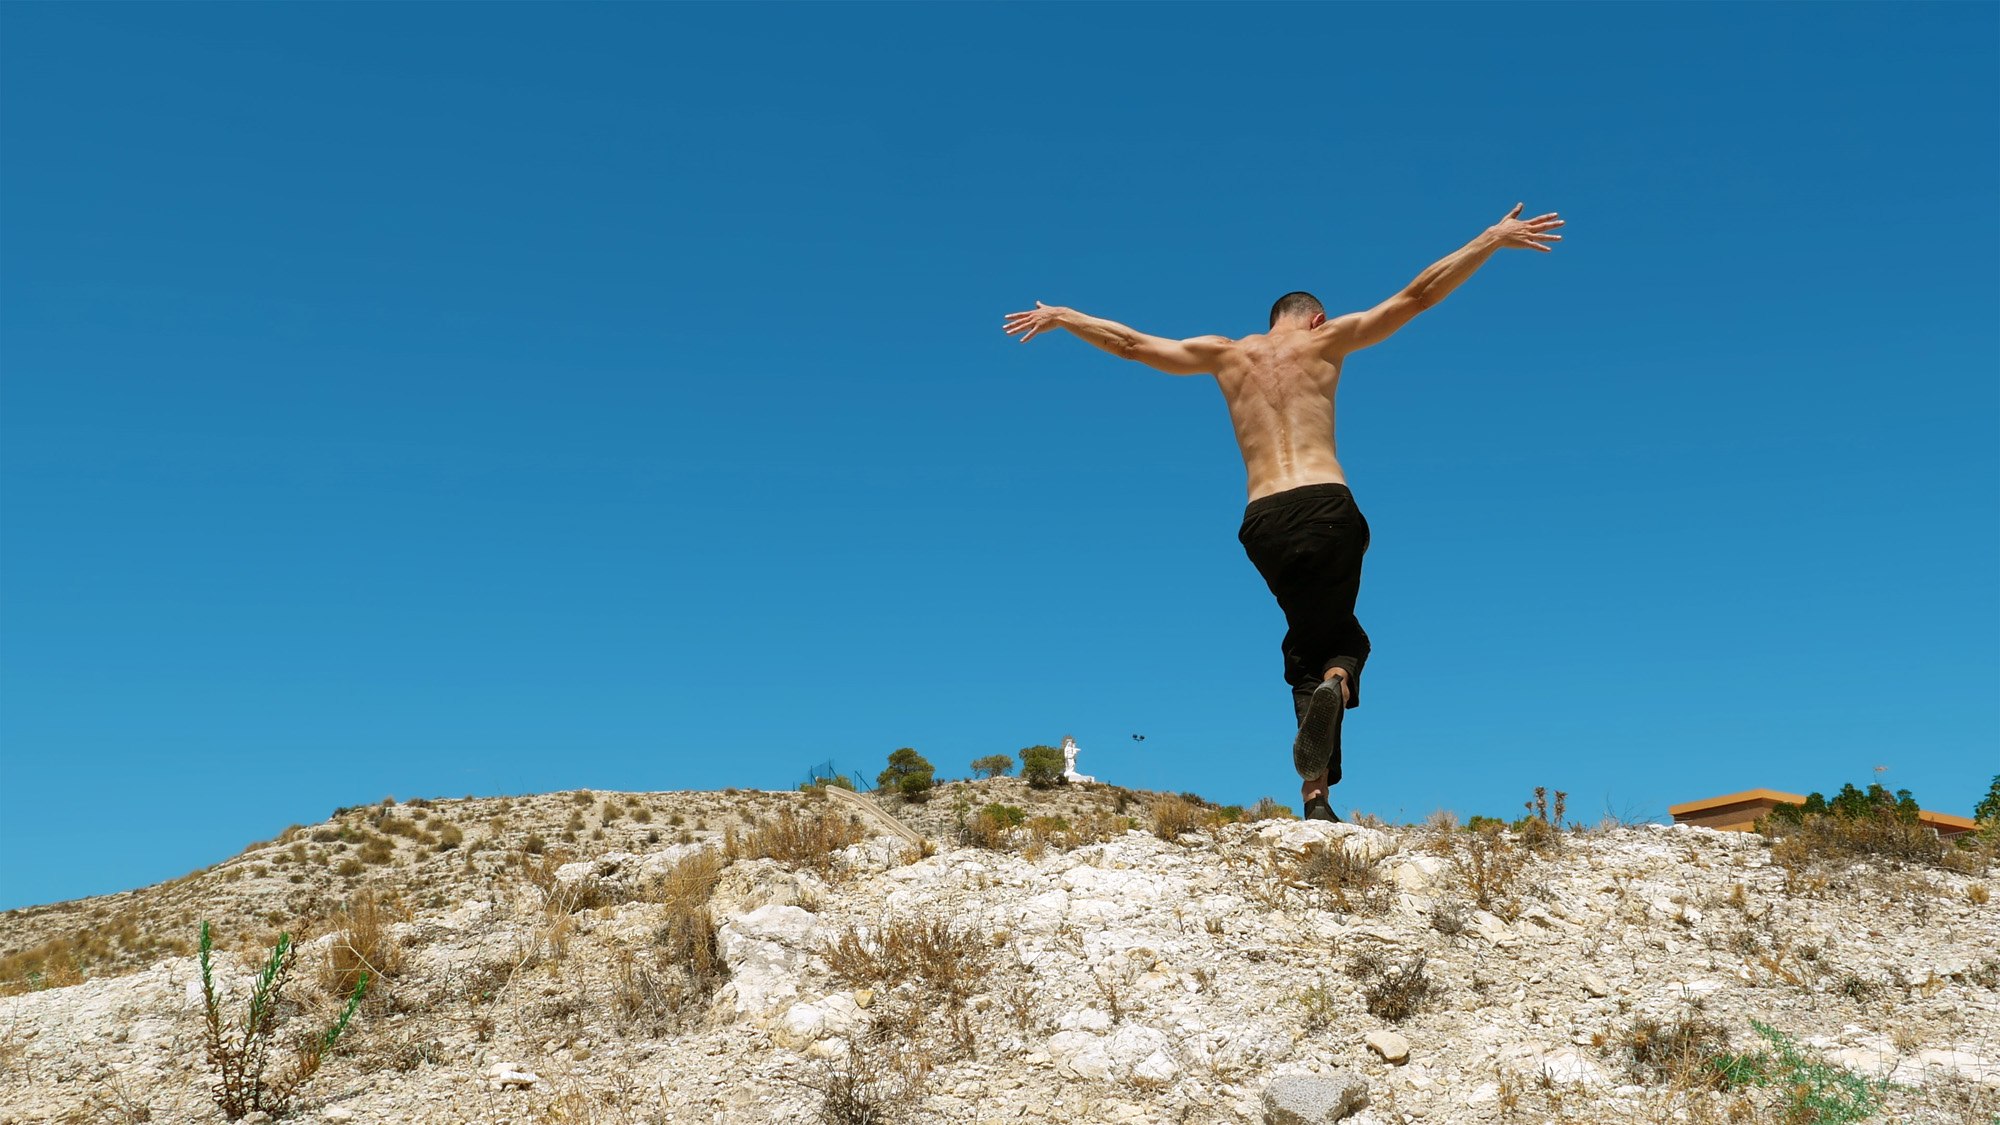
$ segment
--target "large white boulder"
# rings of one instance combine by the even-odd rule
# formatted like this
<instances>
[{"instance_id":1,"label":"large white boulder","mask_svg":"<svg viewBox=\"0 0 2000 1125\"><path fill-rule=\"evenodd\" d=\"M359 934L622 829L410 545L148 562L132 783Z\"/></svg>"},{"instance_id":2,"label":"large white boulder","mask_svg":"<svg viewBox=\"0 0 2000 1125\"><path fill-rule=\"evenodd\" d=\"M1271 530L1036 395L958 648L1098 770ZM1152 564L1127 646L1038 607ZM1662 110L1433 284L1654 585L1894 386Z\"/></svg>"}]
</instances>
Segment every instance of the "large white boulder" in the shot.
<instances>
[{"instance_id":1,"label":"large white boulder","mask_svg":"<svg viewBox=\"0 0 2000 1125\"><path fill-rule=\"evenodd\" d=\"M799 976L818 941L818 923L814 915L793 905L767 905L733 918L717 929L718 946L732 977L720 994L738 1016L762 1020L790 1006L799 996Z\"/></svg>"}]
</instances>

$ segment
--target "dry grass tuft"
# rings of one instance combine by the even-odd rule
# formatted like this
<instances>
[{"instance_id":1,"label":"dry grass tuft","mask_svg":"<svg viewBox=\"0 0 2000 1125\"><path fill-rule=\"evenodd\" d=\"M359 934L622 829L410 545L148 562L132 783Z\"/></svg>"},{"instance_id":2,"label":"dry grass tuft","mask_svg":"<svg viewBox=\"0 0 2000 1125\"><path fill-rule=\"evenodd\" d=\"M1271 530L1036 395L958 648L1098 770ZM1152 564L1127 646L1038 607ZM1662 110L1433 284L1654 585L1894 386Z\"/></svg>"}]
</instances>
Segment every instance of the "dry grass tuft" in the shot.
<instances>
[{"instance_id":1,"label":"dry grass tuft","mask_svg":"<svg viewBox=\"0 0 2000 1125\"><path fill-rule=\"evenodd\" d=\"M1613 1037L1608 1047L1624 1064L1629 1079L1637 1085L1666 1084L1682 1089L1718 1090L1725 1087L1724 1072L1716 1063L1728 1050L1728 1034L1721 1025L1689 1013L1669 1022L1640 1016Z\"/></svg>"},{"instance_id":2,"label":"dry grass tuft","mask_svg":"<svg viewBox=\"0 0 2000 1125\"><path fill-rule=\"evenodd\" d=\"M1167 795L1156 799L1151 806L1152 832L1164 841L1174 842L1183 834L1194 831L1202 820L1202 810L1182 796Z\"/></svg>"},{"instance_id":3,"label":"dry grass tuft","mask_svg":"<svg viewBox=\"0 0 2000 1125\"><path fill-rule=\"evenodd\" d=\"M1514 885L1521 868L1521 860L1496 826L1487 825L1467 834L1467 853L1460 867L1469 895L1477 907L1510 921L1519 915L1519 905L1515 896Z\"/></svg>"},{"instance_id":4,"label":"dry grass tuft","mask_svg":"<svg viewBox=\"0 0 2000 1125\"><path fill-rule=\"evenodd\" d=\"M810 870L823 875L831 873L834 865L834 853L861 841L867 835L857 817L825 813L801 815L788 808L780 811L776 817L758 821L749 831L739 831L733 826L726 831L723 846L724 855L731 860L769 858L792 870Z\"/></svg>"},{"instance_id":5,"label":"dry grass tuft","mask_svg":"<svg viewBox=\"0 0 2000 1125\"><path fill-rule=\"evenodd\" d=\"M1275 819L1298 819L1298 814L1287 805L1269 796L1263 796L1246 811L1245 819L1252 822Z\"/></svg>"},{"instance_id":6,"label":"dry grass tuft","mask_svg":"<svg viewBox=\"0 0 2000 1125\"><path fill-rule=\"evenodd\" d=\"M1381 914L1387 910L1393 898L1390 888L1381 881L1374 867L1367 859L1349 853L1337 840L1333 845L1311 845L1293 869L1294 876L1299 883L1317 892L1331 908L1350 913Z\"/></svg>"},{"instance_id":7,"label":"dry grass tuft","mask_svg":"<svg viewBox=\"0 0 2000 1125\"><path fill-rule=\"evenodd\" d=\"M908 981L919 982L932 997L943 1000L946 1006L955 1011L971 996L991 968L991 945L966 928L956 927L942 917L922 920L899 918L885 921L870 932L859 927L850 928L821 951L832 974L850 983L894 985Z\"/></svg>"},{"instance_id":8,"label":"dry grass tuft","mask_svg":"<svg viewBox=\"0 0 2000 1125\"><path fill-rule=\"evenodd\" d=\"M1427 960L1421 955L1407 965L1392 968L1376 953L1370 951L1355 955L1349 966L1348 973L1361 982L1365 1006L1373 1016L1398 1023L1414 1014L1440 990L1426 970Z\"/></svg>"},{"instance_id":9,"label":"dry grass tuft","mask_svg":"<svg viewBox=\"0 0 2000 1125\"><path fill-rule=\"evenodd\" d=\"M335 996L346 996L352 992L363 973L368 975L370 995L379 995L384 982L395 977L404 967L404 950L389 928L406 914L397 905L382 903L373 891L362 891L333 920L335 936L320 967L319 982L322 989Z\"/></svg>"}]
</instances>

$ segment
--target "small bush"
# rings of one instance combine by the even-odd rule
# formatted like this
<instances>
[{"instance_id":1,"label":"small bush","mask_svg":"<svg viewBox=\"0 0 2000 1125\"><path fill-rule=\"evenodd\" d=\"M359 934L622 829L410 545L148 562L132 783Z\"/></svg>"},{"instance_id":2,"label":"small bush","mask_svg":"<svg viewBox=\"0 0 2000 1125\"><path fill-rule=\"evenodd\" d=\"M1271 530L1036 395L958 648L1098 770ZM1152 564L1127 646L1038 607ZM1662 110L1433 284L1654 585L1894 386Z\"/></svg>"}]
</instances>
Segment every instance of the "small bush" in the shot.
<instances>
[{"instance_id":1,"label":"small bush","mask_svg":"<svg viewBox=\"0 0 2000 1125\"><path fill-rule=\"evenodd\" d=\"M1380 880L1373 865L1365 859L1351 854L1337 841L1330 845L1311 845L1293 870L1296 881L1319 892L1333 907L1342 911L1376 914L1386 911L1391 901L1389 890Z\"/></svg>"},{"instance_id":2,"label":"small bush","mask_svg":"<svg viewBox=\"0 0 2000 1125\"><path fill-rule=\"evenodd\" d=\"M1287 805L1281 803L1269 796L1263 796L1247 811L1246 818L1252 822L1273 819L1297 819L1297 814Z\"/></svg>"},{"instance_id":3,"label":"small bush","mask_svg":"<svg viewBox=\"0 0 2000 1125\"><path fill-rule=\"evenodd\" d=\"M1008 775L1014 767L1015 763L1012 755L1002 754L994 754L975 759L970 764L975 775L989 779Z\"/></svg>"},{"instance_id":4,"label":"small bush","mask_svg":"<svg viewBox=\"0 0 2000 1125\"><path fill-rule=\"evenodd\" d=\"M974 813L962 823L962 837L965 844L1000 851L1009 842L1013 829L1020 827L1027 820L1025 811L1015 806L994 803L988 805Z\"/></svg>"},{"instance_id":5,"label":"small bush","mask_svg":"<svg viewBox=\"0 0 2000 1125\"><path fill-rule=\"evenodd\" d=\"M1429 913L1430 925L1437 932L1450 938L1463 934L1469 927L1472 910L1463 900L1441 896L1435 899Z\"/></svg>"},{"instance_id":6,"label":"small bush","mask_svg":"<svg viewBox=\"0 0 2000 1125\"><path fill-rule=\"evenodd\" d=\"M1199 808L1185 798L1170 795L1156 799L1151 806L1152 829L1155 835L1168 842L1176 841L1182 834L1195 830L1199 817Z\"/></svg>"},{"instance_id":7,"label":"small bush","mask_svg":"<svg viewBox=\"0 0 2000 1125\"><path fill-rule=\"evenodd\" d=\"M1554 792L1553 804L1549 799L1549 790L1538 785L1533 792L1533 798L1523 803L1527 814L1512 825L1522 845L1532 851L1541 852L1551 851L1559 847L1566 808L1567 793L1559 790Z\"/></svg>"},{"instance_id":8,"label":"small bush","mask_svg":"<svg viewBox=\"0 0 2000 1125\"><path fill-rule=\"evenodd\" d=\"M1302 1011L1302 1021L1305 1032L1314 1033L1329 1030L1335 1026L1338 1020L1339 1010L1334 994L1321 982L1312 987L1304 990L1295 998Z\"/></svg>"},{"instance_id":9,"label":"small bush","mask_svg":"<svg viewBox=\"0 0 2000 1125\"><path fill-rule=\"evenodd\" d=\"M1728 1034L1720 1024L1685 1014L1671 1023L1648 1017L1639 1017L1615 1036L1611 1045L1622 1058L1631 1082L1641 1085L1664 1083L1683 1088L1723 1089L1730 1084L1729 1077L1736 1072L1727 1054Z\"/></svg>"},{"instance_id":10,"label":"small bush","mask_svg":"<svg viewBox=\"0 0 2000 1125\"><path fill-rule=\"evenodd\" d=\"M821 951L831 973L849 983L894 985L910 982L919 983L925 996L941 1000L954 1011L973 995L991 967L991 947L968 928L954 926L947 918L911 919L897 917L869 930L850 928Z\"/></svg>"},{"instance_id":11,"label":"small bush","mask_svg":"<svg viewBox=\"0 0 2000 1125\"><path fill-rule=\"evenodd\" d=\"M701 1010L729 975L720 954L717 933L709 903L722 871L722 859L710 851L702 851L683 859L655 885L655 896L666 908L666 918L656 938L668 963L678 974L659 995L666 997L668 1013L680 1021Z\"/></svg>"},{"instance_id":12,"label":"small bush","mask_svg":"<svg viewBox=\"0 0 2000 1125\"><path fill-rule=\"evenodd\" d=\"M391 909L380 902L372 891L362 891L335 918L336 937L328 947L321 969L320 982L323 988L336 995L350 994L363 980L374 980L378 985L401 971L404 958L403 947L393 936L391 926L395 920Z\"/></svg>"},{"instance_id":13,"label":"small bush","mask_svg":"<svg viewBox=\"0 0 2000 1125\"><path fill-rule=\"evenodd\" d=\"M1365 1005L1370 1014L1396 1023L1416 1013L1438 989L1426 970L1427 959L1420 954L1414 962L1399 968L1390 968L1373 952L1357 955L1350 964L1349 973L1362 982Z\"/></svg>"},{"instance_id":14,"label":"small bush","mask_svg":"<svg viewBox=\"0 0 2000 1125\"><path fill-rule=\"evenodd\" d=\"M319 1035L305 1037L295 1042L286 1071L273 1080L266 1080L267 1057L285 1002L283 992L295 954L289 933L281 933L252 988L244 1019L226 1026L212 978L212 927L204 920L200 931L199 962L204 1001L204 1044L207 1058L221 1080L210 1094L227 1119L234 1121L259 1110L273 1117L284 1115L299 1087L317 1071L325 1054L344 1032L363 999L368 981L364 975L357 981L339 1018Z\"/></svg>"},{"instance_id":15,"label":"small bush","mask_svg":"<svg viewBox=\"0 0 2000 1125\"><path fill-rule=\"evenodd\" d=\"M1469 892L1476 906L1503 918L1512 919L1519 912L1513 888L1520 869L1520 859L1494 824L1488 824L1473 832L1467 838L1467 854L1461 869Z\"/></svg>"},{"instance_id":16,"label":"small bush","mask_svg":"<svg viewBox=\"0 0 2000 1125\"><path fill-rule=\"evenodd\" d=\"M1875 1115L1890 1085L1885 1081L1872 1081L1830 1063L1771 1026L1752 1019L1751 1028L1773 1048L1770 1052L1750 1055L1725 1055L1717 1060L1716 1067L1731 1083L1774 1087L1785 1092L1778 1120L1782 1125L1850 1125Z\"/></svg>"},{"instance_id":17,"label":"small bush","mask_svg":"<svg viewBox=\"0 0 2000 1125\"><path fill-rule=\"evenodd\" d=\"M784 808L775 818L759 822L747 833L739 833L733 826L725 832L723 853L730 859L770 858L793 870L808 869L824 873L832 870L834 853L862 840L866 833L852 818L829 814L803 816Z\"/></svg>"}]
</instances>

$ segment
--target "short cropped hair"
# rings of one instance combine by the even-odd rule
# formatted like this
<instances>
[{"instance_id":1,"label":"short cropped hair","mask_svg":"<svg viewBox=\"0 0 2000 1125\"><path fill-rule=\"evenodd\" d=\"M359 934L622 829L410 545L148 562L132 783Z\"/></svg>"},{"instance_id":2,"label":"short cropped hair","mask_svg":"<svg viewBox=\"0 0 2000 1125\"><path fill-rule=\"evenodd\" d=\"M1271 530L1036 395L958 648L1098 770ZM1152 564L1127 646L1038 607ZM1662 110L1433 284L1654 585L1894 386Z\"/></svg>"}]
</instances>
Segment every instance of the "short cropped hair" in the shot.
<instances>
[{"instance_id":1,"label":"short cropped hair","mask_svg":"<svg viewBox=\"0 0 2000 1125\"><path fill-rule=\"evenodd\" d=\"M1274 327L1281 318L1292 317L1308 320L1324 312L1324 307L1318 299L1308 292L1295 291L1286 294L1278 299L1272 307L1270 314L1270 325Z\"/></svg>"}]
</instances>

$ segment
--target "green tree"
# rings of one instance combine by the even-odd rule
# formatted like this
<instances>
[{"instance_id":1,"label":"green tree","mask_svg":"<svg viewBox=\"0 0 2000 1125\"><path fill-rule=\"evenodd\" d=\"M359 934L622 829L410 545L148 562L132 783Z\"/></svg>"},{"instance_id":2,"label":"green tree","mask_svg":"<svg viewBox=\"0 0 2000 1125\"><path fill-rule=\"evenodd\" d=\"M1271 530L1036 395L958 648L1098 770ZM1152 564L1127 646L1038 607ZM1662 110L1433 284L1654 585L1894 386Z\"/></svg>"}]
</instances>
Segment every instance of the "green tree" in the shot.
<instances>
[{"instance_id":1,"label":"green tree","mask_svg":"<svg viewBox=\"0 0 2000 1125\"><path fill-rule=\"evenodd\" d=\"M1874 803L1869 793L1865 793L1850 783L1844 783L1840 790L1829 803L1830 810L1834 815L1849 819L1859 819L1867 817L1872 811Z\"/></svg>"},{"instance_id":2,"label":"green tree","mask_svg":"<svg viewBox=\"0 0 2000 1125\"><path fill-rule=\"evenodd\" d=\"M889 757L887 768L878 775L877 782L878 787L895 791L911 801L920 802L928 799L933 784L934 766L912 748L905 747L895 750Z\"/></svg>"},{"instance_id":3,"label":"green tree","mask_svg":"<svg viewBox=\"0 0 2000 1125\"><path fill-rule=\"evenodd\" d=\"M1044 745L1037 745L1022 749L1019 755L1022 768L1022 775L1033 789L1047 789L1063 782L1065 759L1060 749Z\"/></svg>"},{"instance_id":4,"label":"green tree","mask_svg":"<svg viewBox=\"0 0 2000 1125\"><path fill-rule=\"evenodd\" d=\"M1909 789L1901 789L1896 792L1894 806L1895 813L1898 819L1907 824L1919 824L1920 807Z\"/></svg>"},{"instance_id":5,"label":"green tree","mask_svg":"<svg viewBox=\"0 0 2000 1125\"><path fill-rule=\"evenodd\" d=\"M1982 823L2000 824L2000 775L1993 779L1986 796L1974 807L1974 819Z\"/></svg>"},{"instance_id":6,"label":"green tree","mask_svg":"<svg viewBox=\"0 0 2000 1125\"><path fill-rule=\"evenodd\" d=\"M1009 775L1015 764L1013 756L1005 754L995 754L977 758L971 762L971 767L977 775L987 778L992 778Z\"/></svg>"}]
</instances>

